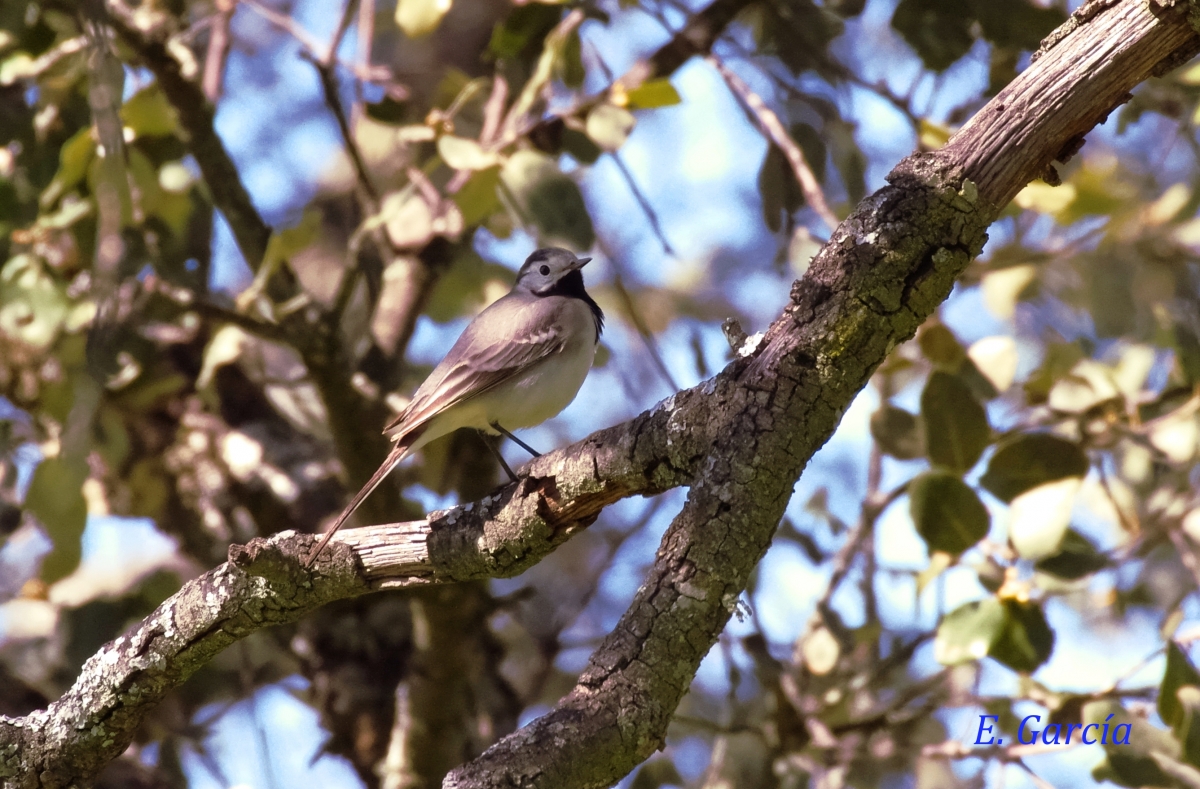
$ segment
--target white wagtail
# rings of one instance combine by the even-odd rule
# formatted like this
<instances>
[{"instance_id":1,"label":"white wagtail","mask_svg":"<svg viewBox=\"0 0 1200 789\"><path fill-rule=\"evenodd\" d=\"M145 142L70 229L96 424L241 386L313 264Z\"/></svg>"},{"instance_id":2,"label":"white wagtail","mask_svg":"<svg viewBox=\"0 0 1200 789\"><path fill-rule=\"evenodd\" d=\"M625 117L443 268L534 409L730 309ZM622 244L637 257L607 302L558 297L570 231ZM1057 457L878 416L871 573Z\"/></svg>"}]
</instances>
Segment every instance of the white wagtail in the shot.
<instances>
[{"instance_id":1,"label":"white wagtail","mask_svg":"<svg viewBox=\"0 0 1200 789\"><path fill-rule=\"evenodd\" d=\"M603 326L603 312L585 290L581 269L589 260L562 248L543 248L532 253L519 270L513 289L474 318L447 354L416 391L409 405L383 429L395 444L383 463L344 509L305 562L310 566L339 528L405 456L437 438L467 426L488 434L508 436L536 457L537 453L508 430L532 427L558 414L574 399L590 369ZM512 479L512 472L485 435L485 441Z\"/></svg>"}]
</instances>

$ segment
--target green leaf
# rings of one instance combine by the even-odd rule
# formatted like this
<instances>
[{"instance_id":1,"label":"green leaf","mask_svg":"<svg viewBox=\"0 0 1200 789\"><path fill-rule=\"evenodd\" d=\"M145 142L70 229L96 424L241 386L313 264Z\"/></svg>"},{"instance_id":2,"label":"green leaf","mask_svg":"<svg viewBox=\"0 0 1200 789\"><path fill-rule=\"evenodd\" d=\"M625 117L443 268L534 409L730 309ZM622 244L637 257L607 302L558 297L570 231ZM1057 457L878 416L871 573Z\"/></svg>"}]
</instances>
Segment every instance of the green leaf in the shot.
<instances>
[{"instance_id":1,"label":"green leaf","mask_svg":"<svg viewBox=\"0 0 1200 789\"><path fill-rule=\"evenodd\" d=\"M1067 19L1060 9L1042 7L1027 0L972 0L971 8L981 25L984 38L998 46L1027 50L1036 49L1044 38Z\"/></svg>"},{"instance_id":2,"label":"green leaf","mask_svg":"<svg viewBox=\"0 0 1200 789\"><path fill-rule=\"evenodd\" d=\"M1006 615L1005 627L989 652L991 657L1016 671L1030 673L1046 662L1052 653L1055 637L1047 622L1040 606L1033 602L1004 599L1002 603Z\"/></svg>"},{"instance_id":3,"label":"green leaf","mask_svg":"<svg viewBox=\"0 0 1200 789\"><path fill-rule=\"evenodd\" d=\"M536 151L524 150L513 154L500 172L502 183L514 199L515 206L523 222L535 224L541 231L540 235L545 243L557 243L576 249L588 249L594 241L593 225L578 187L573 180L561 172L552 159Z\"/></svg>"},{"instance_id":4,"label":"green leaf","mask_svg":"<svg viewBox=\"0 0 1200 789\"><path fill-rule=\"evenodd\" d=\"M762 200L762 210L765 223L772 232L780 232L783 227L783 218L792 214L804 204L804 195L792 172L785 153L772 143L768 148L759 172L758 185Z\"/></svg>"},{"instance_id":5,"label":"green leaf","mask_svg":"<svg viewBox=\"0 0 1200 789\"><path fill-rule=\"evenodd\" d=\"M157 82L135 93L120 109L120 116L124 125L132 129L138 137L150 137L173 136L178 132L178 125L174 109L159 88Z\"/></svg>"},{"instance_id":6,"label":"green leaf","mask_svg":"<svg viewBox=\"0 0 1200 789\"><path fill-rule=\"evenodd\" d=\"M989 654L993 645L1000 637L1006 625L1007 614L1003 604L993 596L983 600L965 604L946 615L938 627L934 642L934 658L944 665L956 665L981 659Z\"/></svg>"},{"instance_id":7,"label":"green leaf","mask_svg":"<svg viewBox=\"0 0 1200 789\"><path fill-rule=\"evenodd\" d=\"M481 222L500 208L501 204L497 191L500 181L501 168L496 166L474 172L454 196L452 197L462 215L464 226L470 227Z\"/></svg>"},{"instance_id":8,"label":"green leaf","mask_svg":"<svg viewBox=\"0 0 1200 789\"><path fill-rule=\"evenodd\" d=\"M581 55L581 41L577 29L566 38L555 62L555 74L568 88L577 89L582 86L585 76L585 71Z\"/></svg>"},{"instance_id":9,"label":"green leaf","mask_svg":"<svg viewBox=\"0 0 1200 789\"><path fill-rule=\"evenodd\" d=\"M585 128L588 137L604 151L615 151L623 145L636 124L634 116L627 110L608 103L603 103L596 106L588 115Z\"/></svg>"},{"instance_id":10,"label":"green leaf","mask_svg":"<svg viewBox=\"0 0 1200 789\"><path fill-rule=\"evenodd\" d=\"M870 417L870 431L883 453L902 460L910 460L924 456L923 436L918 418L905 410L886 403Z\"/></svg>"},{"instance_id":11,"label":"green leaf","mask_svg":"<svg viewBox=\"0 0 1200 789\"><path fill-rule=\"evenodd\" d=\"M583 164L593 164L603 152L585 133L565 126L562 131L562 149L577 161Z\"/></svg>"},{"instance_id":12,"label":"green leaf","mask_svg":"<svg viewBox=\"0 0 1200 789\"><path fill-rule=\"evenodd\" d=\"M1030 673L1048 659L1053 649L1054 637L1039 606L1033 603L990 597L983 600L963 605L946 616L939 625L934 644L935 658L944 665L955 665L980 659L987 655L1017 671Z\"/></svg>"},{"instance_id":13,"label":"green leaf","mask_svg":"<svg viewBox=\"0 0 1200 789\"><path fill-rule=\"evenodd\" d=\"M921 413L925 423L927 452L931 462L963 474L976 463L992 438L985 410L972 393L968 385L955 375L935 370L930 376L921 395Z\"/></svg>"},{"instance_id":14,"label":"green leaf","mask_svg":"<svg viewBox=\"0 0 1200 789\"><path fill-rule=\"evenodd\" d=\"M436 30L445 14L450 10L452 4L451 0L398 0L395 15L395 21L405 35L411 38L417 38L430 34Z\"/></svg>"},{"instance_id":15,"label":"green leaf","mask_svg":"<svg viewBox=\"0 0 1200 789\"><path fill-rule=\"evenodd\" d=\"M1155 786L1159 787L1176 785L1159 766L1153 757L1153 753L1164 754L1172 759L1178 759L1181 755L1180 745L1170 733L1151 724L1141 716L1131 714L1116 702L1105 700L1090 702L1083 707L1081 719L1084 724L1108 725L1110 734L1109 743L1105 747L1107 760L1096 767L1092 774L1099 780L1107 780L1129 787ZM1128 745L1113 745L1112 740L1116 727L1127 723L1131 728Z\"/></svg>"},{"instance_id":16,"label":"green leaf","mask_svg":"<svg viewBox=\"0 0 1200 789\"><path fill-rule=\"evenodd\" d=\"M1077 580L1100 570L1108 566L1108 559L1095 548L1090 541L1073 529L1068 529L1059 546L1057 553L1036 562L1035 567L1037 571L1050 574L1065 580Z\"/></svg>"},{"instance_id":17,"label":"green leaf","mask_svg":"<svg viewBox=\"0 0 1200 789\"><path fill-rule=\"evenodd\" d=\"M961 0L901 0L892 17L891 25L917 53L928 68L942 72L968 52L975 41L970 29L973 21L973 14L966 13Z\"/></svg>"},{"instance_id":18,"label":"green leaf","mask_svg":"<svg viewBox=\"0 0 1200 789\"><path fill-rule=\"evenodd\" d=\"M1183 721L1184 710L1175 693L1183 686L1200 686L1200 675L1188 656L1174 640L1167 643L1166 665L1160 687L1157 704L1158 713L1165 723L1176 730Z\"/></svg>"},{"instance_id":19,"label":"green leaf","mask_svg":"<svg viewBox=\"0 0 1200 789\"><path fill-rule=\"evenodd\" d=\"M635 88L627 91L625 95L627 106L631 109L649 109L673 105L681 103L681 97L668 78L647 81Z\"/></svg>"},{"instance_id":20,"label":"green leaf","mask_svg":"<svg viewBox=\"0 0 1200 789\"><path fill-rule=\"evenodd\" d=\"M917 531L925 541L931 553L937 551L959 555L988 535L990 516L975 492L954 474L936 470L920 474L909 483L908 490L911 516Z\"/></svg>"},{"instance_id":21,"label":"green leaf","mask_svg":"<svg viewBox=\"0 0 1200 789\"><path fill-rule=\"evenodd\" d=\"M657 758L649 761L641 766L630 785L630 789L654 789L666 785L683 786L685 782L678 772L674 762L668 758Z\"/></svg>"},{"instance_id":22,"label":"green leaf","mask_svg":"<svg viewBox=\"0 0 1200 789\"><path fill-rule=\"evenodd\" d=\"M1194 684L1189 684L1178 688L1175 692L1176 699L1181 709L1181 716L1179 725L1174 728L1176 736L1182 747L1184 759L1189 765L1200 765L1200 687Z\"/></svg>"},{"instance_id":23,"label":"green leaf","mask_svg":"<svg viewBox=\"0 0 1200 789\"><path fill-rule=\"evenodd\" d=\"M68 575L77 567L81 556L81 538L86 524L87 508L82 492L82 486L89 472L86 460L56 457L43 460L36 468L23 506L37 517L53 543L53 547L43 562L41 576L43 581L51 583Z\"/></svg>"},{"instance_id":24,"label":"green leaf","mask_svg":"<svg viewBox=\"0 0 1200 789\"><path fill-rule=\"evenodd\" d=\"M853 124L839 119L826 121L824 125L825 139L830 147L832 161L842 180L850 204L855 204L863 199L866 194L866 185L865 176L867 165L867 158L858 145L854 134L855 128Z\"/></svg>"},{"instance_id":25,"label":"green leaf","mask_svg":"<svg viewBox=\"0 0 1200 789\"><path fill-rule=\"evenodd\" d=\"M1022 493L1038 486L1070 477L1084 477L1089 467L1087 456L1077 444L1054 435L1043 433L1025 433L1002 441L989 461L986 472L980 479L981 486L1006 503Z\"/></svg>"},{"instance_id":26,"label":"green leaf","mask_svg":"<svg viewBox=\"0 0 1200 789\"><path fill-rule=\"evenodd\" d=\"M86 175L96 151L96 145L92 135L91 126L86 126L64 143L59 153L59 168L53 179L40 198L40 202L43 207L50 207L65 193L76 186Z\"/></svg>"},{"instance_id":27,"label":"green leaf","mask_svg":"<svg viewBox=\"0 0 1200 789\"><path fill-rule=\"evenodd\" d=\"M503 22L494 26L489 44L489 49L493 56L499 59L511 59L526 55L533 56L540 52L541 45L547 34L557 25L562 15L561 8L549 4L539 3L527 3L514 9Z\"/></svg>"},{"instance_id":28,"label":"green leaf","mask_svg":"<svg viewBox=\"0 0 1200 789\"><path fill-rule=\"evenodd\" d=\"M505 290L512 279L512 273L503 266L485 261L472 251L468 250L454 258L449 267L439 279L430 296L424 312L437 323L446 323L487 305L483 295L485 286L489 282L503 283Z\"/></svg>"},{"instance_id":29,"label":"green leaf","mask_svg":"<svg viewBox=\"0 0 1200 789\"><path fill-rule=\"evenodd\" d=\"M918 334L918 344L923 354L930 362L952 372L956 371L966 357L966 351L949 328L940 323L927 324Z\"/></svg>"},{"instance_id":30,"label":"green leaf","mask_svg":"<svg viewBox=\"0 0 1200 789\"><path fill-rule=\"evenodd\" d=\"M21 254L10 259L0 270L0 333L34 349L43 350L49 348L55 341L72 306L64 288L46 269L39 259L30 254Z\"/></svg>"}]
</instances>

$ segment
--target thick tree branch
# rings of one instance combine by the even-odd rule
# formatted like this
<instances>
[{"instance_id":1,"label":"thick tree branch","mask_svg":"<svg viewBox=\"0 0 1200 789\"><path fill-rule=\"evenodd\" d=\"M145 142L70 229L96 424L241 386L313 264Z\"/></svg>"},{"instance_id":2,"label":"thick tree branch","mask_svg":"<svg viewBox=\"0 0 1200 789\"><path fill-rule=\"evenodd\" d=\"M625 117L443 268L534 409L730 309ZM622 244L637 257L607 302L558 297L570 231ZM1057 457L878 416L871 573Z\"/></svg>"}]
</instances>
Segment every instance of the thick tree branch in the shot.
<instances>
[{"instance_id":1,"label":"thick tree branch","mask_svg":"<svg viewBox=\"0 0 1200 789\"><path fill-rule=\"evenodd\" d=\"M22 786L63 786L87 780L123 750L146 711L216 652L254 630L297 618L329 600L365 593L374 587L516 574L577 531L611 500L691 484L688 501L667 532L650 575L616 629L597 650L577 686L554 711L508 737L445 779L450 787L599 787L611 784L663 744L668 722L701 660L725 625L755 564L765 552L800 472L888 351L907 338L950 292L956 277L983 245L985 229L1008 199L1124 99L1136 84L1200 50L1200 41L1180 11L1154 17L1140 0L1126 0L1104 9L1060 40L941 151L904 160L889 176L890 184L863 202L833 235L791 294L790 304L749 358L739 358L712 380L676 395L636 419L530 463L525 478L481 503L435 514L422 524L392 528L410 535L407 546L380 547L381 527L347 532L309 575L299 565L313 538L287 533L231 550L231 561L187 585L128 636L117 639L88 661L76 685L47 710L18 719L0 718L0 777Z\"/></svg>"}]
</instances>

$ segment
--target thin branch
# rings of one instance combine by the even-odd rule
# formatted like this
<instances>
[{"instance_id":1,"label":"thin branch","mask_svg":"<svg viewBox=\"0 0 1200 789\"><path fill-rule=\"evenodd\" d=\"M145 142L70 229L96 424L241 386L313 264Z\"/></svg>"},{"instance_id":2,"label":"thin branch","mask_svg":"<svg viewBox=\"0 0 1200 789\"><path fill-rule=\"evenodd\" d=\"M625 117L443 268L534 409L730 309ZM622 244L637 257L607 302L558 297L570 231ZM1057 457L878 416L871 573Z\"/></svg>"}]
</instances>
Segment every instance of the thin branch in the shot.
<instances>
[{"instance_id":1,"label":"thin branch","mask_svg":"<svg viewBox=\"0 0 1200 789\"><path fill-rule=\"evenodd\" d=\"M673 391L681 389L667 367L658 347L656 338L645 321L644 317L625 286L623 278L614 258L609 259L614 262L616 273L613 283L614 288L623 305L628 316L633 323L657 370Z\"/></svg>"},{"instance_id":2,"label":"thin branch","mask_svg":"<svg viewBox=\"0 0 1200 789\"><path fill-rule=\"evenodd\" d=\"M151 274L142 281L143 288L148 292L167 299L178 306L195 312L214 321L232 324L255 336L278 342L285 342L289 339L281 326L259 320L245 313L215 303L187 288L177 287L157 276Z\"/></svg>"},{"instance_id":3,"label":"thin branch","mask_svg":"<svg viewBox=\"0 0 1200 789\"><path fill-rule=\"evenodd\" d=\"M304 52L301 56L312 64L317 71L322 88L323 98L337 124L344 147L352 163L358 184L366 196L371 215L378 212L379 194L370 177L367 166L355 139L342 103L333 66L312 56L310 52Z\"/></svg>"},{"instance_id":4,"label":"thin branch","mask_svg":"<svg viewBox=\"0 0 1200 789\"><path fill-rule=\"evenodd\" d=\"M223 143L215 131L213 108L198 85L185 75L180 64L171 54L165 42L140 27L135 12L119 0L109 0L110 21L121 39L138 53L139 57L154 74L162 91L176 111L190 150L196 160L216 206L226 218L242 255L252 271L257 271L262 263L271 230L254 206L236 168ZM293 295L294 283L285 283L283 296Z\"/></svg>"},{"instance_id":5,"label":"thin branch","mask_svg":"<svg viewBox=\"0 0 1200 789\"><path fill-rule=\"evenodd\" d=\"M210 103L215 105L221 95L223 78L226 62L231 46L230 26L237 0L216 0L216 12L213 16L210 28L210 35L204 62L204 69L201 83L203 93Z\"/></svg>"},{"instance_id":6,"label":"thin branch","mask_svg":"<svg viewBox=\"0 0 1200 789\"><path fill-rule=\"evenodd\" d=\"M805 197L806 202L831 230L837 226L839 221L829 207L820 184L807 161L802 150L790 136L779 116L733 71L717 56L710 54L706 59L722 76L730 88L758 122L760 128L772 143L782 150Z\"/></svg>"}]
</instances>

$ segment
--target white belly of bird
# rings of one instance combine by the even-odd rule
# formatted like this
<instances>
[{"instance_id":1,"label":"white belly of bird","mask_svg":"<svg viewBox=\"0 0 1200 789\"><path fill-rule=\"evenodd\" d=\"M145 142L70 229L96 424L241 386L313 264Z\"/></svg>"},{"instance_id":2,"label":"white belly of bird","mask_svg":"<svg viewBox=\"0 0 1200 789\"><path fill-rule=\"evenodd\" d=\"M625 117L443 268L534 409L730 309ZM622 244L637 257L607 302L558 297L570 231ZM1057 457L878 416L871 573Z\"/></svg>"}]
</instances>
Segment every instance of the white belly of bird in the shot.
<instances>
[{"instance_id":1,"label":"white belly of bird","mask_svg":"<svg viewBox=\"0 0 1200 789\"><path fill-rule=\"evenodd\" d=\"M575 397L587 375L594 357L594 345L588 342L574 348L567 348L559 354L548 358L519 377L509 386L498 387L494 396L490 393L480 398L487 412L487 423L498 422L509 431L534 426L559 414Z\"/></svg>"},{"instance_id":2,"label":"white belly of bird","mask_svg":"<svg viewBox=\"0 0 1200 789\"><path fill-rule=\"evenodd\" d=\"M468 400L432 419L420 438L413 444L412 450L460 428L474 428L497 434L490 426L495 421L509 431L537 425L561 412L574 398L590 370L595 355L595 344L589 336L582 341L543 361L515 379Z\"/></svg>"}]
</instances>

